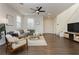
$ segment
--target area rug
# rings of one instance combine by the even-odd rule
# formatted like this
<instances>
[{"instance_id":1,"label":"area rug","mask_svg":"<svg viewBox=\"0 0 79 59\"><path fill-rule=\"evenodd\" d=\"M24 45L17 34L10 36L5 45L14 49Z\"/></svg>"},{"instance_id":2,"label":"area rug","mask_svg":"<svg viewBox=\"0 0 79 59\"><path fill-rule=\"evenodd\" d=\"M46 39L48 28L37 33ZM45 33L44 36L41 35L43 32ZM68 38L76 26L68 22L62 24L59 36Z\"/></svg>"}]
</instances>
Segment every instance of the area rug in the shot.
<instances>
[{"instance_id":1,"label":"area rug","mask_svg":"<svg viewBox=\"0 0 79 59\"><path fill-rule=\"evenodd\" d=\"M47 46L47 43L44 37L45 36L41 36L41 38L36 40L37 39L33 40L35 39L32 40L28 39L28 46Z\"/></svg>"}]
</instances>

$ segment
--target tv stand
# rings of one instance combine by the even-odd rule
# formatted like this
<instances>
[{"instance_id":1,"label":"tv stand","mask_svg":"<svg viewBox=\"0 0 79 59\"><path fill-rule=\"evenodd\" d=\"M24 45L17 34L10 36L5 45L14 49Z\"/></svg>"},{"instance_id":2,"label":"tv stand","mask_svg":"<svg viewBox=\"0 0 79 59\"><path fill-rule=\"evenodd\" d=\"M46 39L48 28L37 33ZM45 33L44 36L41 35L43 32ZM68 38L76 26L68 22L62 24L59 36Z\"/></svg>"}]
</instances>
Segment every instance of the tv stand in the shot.
<instances>
[{"instance_id":1,"label":"tv stand","mask_svg":"<svg viewBox=\"0 0 79 59\"><path fill-rule=\"evenodd\" d=\"M79 42L79 33L71 32L65 32L64 35L65 38L72 40Z\"/></svg>"}]
</instances>

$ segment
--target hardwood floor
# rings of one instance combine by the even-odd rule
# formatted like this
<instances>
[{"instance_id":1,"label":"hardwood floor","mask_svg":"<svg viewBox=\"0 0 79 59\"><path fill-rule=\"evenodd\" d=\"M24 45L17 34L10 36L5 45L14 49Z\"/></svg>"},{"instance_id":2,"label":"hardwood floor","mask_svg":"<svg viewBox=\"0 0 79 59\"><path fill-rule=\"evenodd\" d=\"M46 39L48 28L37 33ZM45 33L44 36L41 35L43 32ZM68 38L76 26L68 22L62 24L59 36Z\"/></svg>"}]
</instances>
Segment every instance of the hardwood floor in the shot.
<instances>
[{"instance_id":1,"label":"hardwood floor","mask_svg":"<svg viewBox=\"0 0 79 59\"><path fill-rule=\"evenodd\" d=\"M53 34L44 34L44 36L47 42L48 46L43 46L37 47L39 46L35 47L28 47L28 51L26 47L24 50L17 51L16 53L13 54L16 55L57 55L70 54L79 54L79 43L75 42L71 40L60 37ZM6 51L6 50L5 46L1 46L0 49L0 55L6 55ZM7 53L7 54L11 54L9 53Z\"/></svg>"}]
</instances>

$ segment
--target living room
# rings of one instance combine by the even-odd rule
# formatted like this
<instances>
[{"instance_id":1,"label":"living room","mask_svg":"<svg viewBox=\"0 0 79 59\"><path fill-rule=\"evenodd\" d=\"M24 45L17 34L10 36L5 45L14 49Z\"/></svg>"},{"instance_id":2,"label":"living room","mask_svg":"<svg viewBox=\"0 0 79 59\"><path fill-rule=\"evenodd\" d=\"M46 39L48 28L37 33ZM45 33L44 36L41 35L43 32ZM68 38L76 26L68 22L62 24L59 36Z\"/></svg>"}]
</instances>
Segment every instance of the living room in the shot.
<instances>
[{"instance_id":1,"label":"living room","mask_svg":"<svg viewBox=\"0 0 79 59\"><path fill-rule=\"evenodd\" d=\"M73 3L54 3L56 4L52 3L41 3L43 4L39 3L37 4L29 3L4 3L0 4L0 29L1 27L0 32L1 32L3 36L1 36L0 45L0 52L1 50L0 54L3 55L13 54L18 55L18 54L25 55L34 55L39 54L37 55L43 54L47 55L54 54L79 54L78 48L79 50L78 44L79 46L78 39L77 42L71 41L73 40L69 40L65 38L62 37L65 37L65 32L68 32L66 35L68 36L68 35L72 33L69 32L68 31L67 24L74 23L75 23L79 22L78 17L79 13L78 9L79 11L79 4ZM6 35L7 36L3 35L5 31ZM15 45L14 43L15 41ZM22 40L19 40L20 39Z\"/></svg>"}]
</instances>

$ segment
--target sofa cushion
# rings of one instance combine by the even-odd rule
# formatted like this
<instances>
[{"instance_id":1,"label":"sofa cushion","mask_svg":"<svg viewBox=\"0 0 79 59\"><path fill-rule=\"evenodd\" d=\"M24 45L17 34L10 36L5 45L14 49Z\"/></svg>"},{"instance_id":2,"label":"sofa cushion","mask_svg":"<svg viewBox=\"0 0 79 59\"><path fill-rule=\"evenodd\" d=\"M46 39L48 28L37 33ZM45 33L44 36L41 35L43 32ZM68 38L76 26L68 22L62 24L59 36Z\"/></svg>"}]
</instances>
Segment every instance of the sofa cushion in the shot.
<instances>
[{"instance_id":1,"label":"sofa cushion","mask_svg":"<svg viewBox=\"0 0 79 59\"><path fill-rule=\"evenodd\" d=\"M29 33L31 32L26 29L24 29L24 33Z\"/></svg>"},{"instance_id":2,"label":"sofa cushion","mask_svg":"<svg viewBox=\"0 0 79 59\"><path fill-rule=\"evenodd\" d=\"M11 31L6 33L9 34L12 36L18 37L18 33L13 32L15 31Z\"/></svg>"},{"instance_id":3,"label":"sofa cushion","mask_svg":"<svg viewBox=\"0 0 79 59\"><path fill-rule=\"evenodd\" d=\"M26 45L26 40L23 38L19 40L18 39L17 43L12 44L12 48L15 49L20 47L24 45Z\"/></svg>"},{"instance_id":4,"label":"sofa cushion","mask_svg":"<svg viewBox=\"0 0 79 59\"><path fill-rule=\"evenodd\" d=\"M14 33L14 31L9 31L11 32L7 32L7 34L11 34L10 35Z\"/></svg>"},{"instance_id":5,"label":"sofa cushion","mask_svg":"<svg viewBox=\"0 0 79 59\"><path fill-rule=\"evenodd\" d=\"M23 34L24 32L24 30L19 30L20 34Z\"/></svg>"},{"instance_id":6,"label":"sofa cushion","mask_svg":"<svg viewBox=\"0 0 79 59\"><path fill-rule=\"evenodd\" d=\"M13 32L17 34L18 34L19 37L20 33L20 32L16 30L16 31Z\"/></svg>"},{"instance_id":7,"label":"sofa cushion","mask_svg":"<svg viewBox=\"0 0 79 59\"><path fill-rule=\"evenodd\" d=\"M12 37L11 35L7 34L6 37L9 43L10 42L14 42L18 41L18 38L16 37Z\"/></svg>"}]
</instances>

